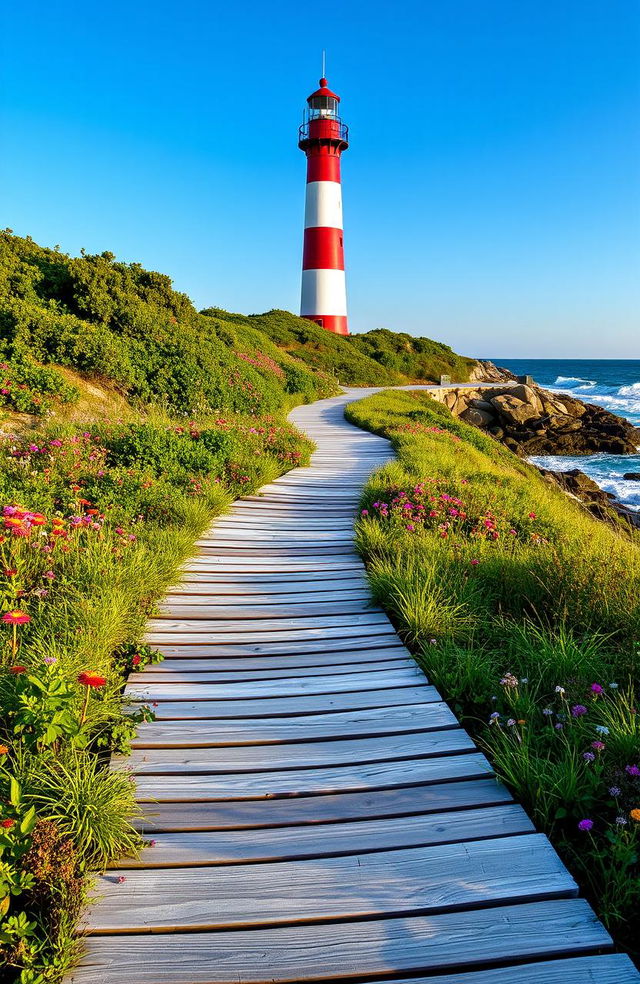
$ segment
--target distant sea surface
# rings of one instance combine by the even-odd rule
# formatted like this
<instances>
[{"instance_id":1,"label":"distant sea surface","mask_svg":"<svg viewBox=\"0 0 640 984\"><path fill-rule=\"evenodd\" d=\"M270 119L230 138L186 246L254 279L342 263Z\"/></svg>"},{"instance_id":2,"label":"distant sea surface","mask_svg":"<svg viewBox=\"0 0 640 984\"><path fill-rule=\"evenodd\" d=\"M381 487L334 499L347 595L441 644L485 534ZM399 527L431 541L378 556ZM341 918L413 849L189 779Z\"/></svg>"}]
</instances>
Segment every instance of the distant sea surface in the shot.
<instances>
[{"instance_id":1,"label":"distant sea surface","mask_svg":"<svg viewBox=\"0 0 640 984\"><path fill-rule=\"evenodd\" d=\"M640 360L518 360L494 358L493 362L510 370L517 375L531 375L539 385L555 392L569 394L584 401L600 405L640 427ZM530 459L533 463L552 470L563 471L578 468L598 483L601 488L614 494L620 501L640 512L640 481L625 481L622 476L628 472L640 472L640 454L620 456L608 454L599 454L588 456L538 456Z\"/></svg>"}]
</instances>

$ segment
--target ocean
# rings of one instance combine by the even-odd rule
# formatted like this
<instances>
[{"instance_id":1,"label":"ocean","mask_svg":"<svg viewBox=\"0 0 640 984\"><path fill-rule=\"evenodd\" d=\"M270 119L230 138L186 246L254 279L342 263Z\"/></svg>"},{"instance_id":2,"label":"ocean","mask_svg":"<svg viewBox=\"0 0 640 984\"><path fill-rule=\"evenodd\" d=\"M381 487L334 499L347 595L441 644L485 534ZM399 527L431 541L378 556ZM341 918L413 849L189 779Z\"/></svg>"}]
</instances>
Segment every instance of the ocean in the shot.
<instances>
[{"instance_id":1,"label":"ocean","mask_svg":"<svg viewBox=\"0 0 640 984\"><path fill-rule=\"evenodd\" d=\"M520 360L493 358L495 364L509 369L517 375L531 375L538 384L554 392L570 394L584 401L600 405L640 426L640 360ZM533 463L552 470L563 471L578 468L593 479L603 489L614 494L621 501L634 510L640 511L640 481L625 481L622 476L628 472L640 472L640 454L623 456L602 454L587 456L538 456L530 459Z\"/></svg>"}]
</instances>

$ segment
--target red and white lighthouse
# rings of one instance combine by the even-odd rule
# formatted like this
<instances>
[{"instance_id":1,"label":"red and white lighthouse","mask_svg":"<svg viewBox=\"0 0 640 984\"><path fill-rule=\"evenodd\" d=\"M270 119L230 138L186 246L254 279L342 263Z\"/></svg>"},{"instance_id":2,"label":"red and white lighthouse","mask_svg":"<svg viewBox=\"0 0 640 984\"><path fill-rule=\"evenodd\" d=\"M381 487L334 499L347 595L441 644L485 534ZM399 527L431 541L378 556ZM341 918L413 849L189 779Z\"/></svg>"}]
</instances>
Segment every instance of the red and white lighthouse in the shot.
<instances>
[{"instance_id":1,"label":"red and white lighthouse","mask_svg":"<svg viewBox=\"0 0 640 984\"><path fill-rule=\"evenodd\" d=\"M348 146L348 129L339 116L340 97L328 88L327 78L320 78L320 87L308 97L304 120L299 132L299 148L305 152L307 159L307 174L301 302L301 316L337 334L348 335L347 319L340 164L341 154Z\"/></svg>"}]
</instances>

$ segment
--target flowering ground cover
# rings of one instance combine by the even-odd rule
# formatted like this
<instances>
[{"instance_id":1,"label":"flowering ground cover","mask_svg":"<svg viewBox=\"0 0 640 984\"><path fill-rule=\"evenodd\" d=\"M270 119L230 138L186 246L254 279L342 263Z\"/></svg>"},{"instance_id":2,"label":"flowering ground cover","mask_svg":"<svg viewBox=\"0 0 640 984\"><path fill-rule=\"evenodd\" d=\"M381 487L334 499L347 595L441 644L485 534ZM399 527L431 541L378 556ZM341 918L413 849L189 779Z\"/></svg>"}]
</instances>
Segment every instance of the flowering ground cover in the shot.
<instances>
[{"instance_id":1,"label":"flowering ground cover","mask_svg":"<svg viewBox=\"0 0 640 984\"><path fill-rule=\"evenodd\" d=\"M453 419L444 407L420 393L386 392L351 405L346 414L354 423L391 438L399 458L372 477L365 492L357 535L375 597L384 605L430 677L490 757L498 774L554 843L605 924L621 944L638 959L637 924L640 911L640 729L637 711L638 667L640 663L640 537L621 526L619 531L595 520L581 506L544 481L538 472L486 435Z\"/></svg>"},{"instance_id":2,"label":"flowering ground cover","mask_svg":"<svg viewBox=\"0 0 640 984\"><path fill-rule=\"evenodd\" d=\"M280 418L227 415L177 423L156 413L152 420L79 428L57 421L28 436L0 439L0 858L0 950L3 980L33 984L58 980L75 955L74 928L86 896L89 872L123 853L134 853L142 844L132 824L137 812L131 778L106 768L111 751L126 752L137 724L153 716L153 707L124 705L122 694L127 673L159 658L140 642L145 621L208 521L241 493L250 491L296 464L307 462L311 445Z\"/></svg>"}]
</instances>

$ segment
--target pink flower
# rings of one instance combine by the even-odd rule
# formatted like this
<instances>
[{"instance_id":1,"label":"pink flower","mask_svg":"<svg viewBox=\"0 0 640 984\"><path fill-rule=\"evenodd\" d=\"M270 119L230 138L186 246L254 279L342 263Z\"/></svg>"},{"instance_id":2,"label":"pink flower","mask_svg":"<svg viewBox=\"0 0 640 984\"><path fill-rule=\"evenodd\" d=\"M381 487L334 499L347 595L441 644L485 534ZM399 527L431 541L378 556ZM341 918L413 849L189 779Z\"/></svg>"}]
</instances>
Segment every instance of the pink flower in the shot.
<instances>
[{"instance_id":1,"label":"pink flower","mask_svg":"<svg viewBox=\"0 0 640 984\"><path fill-rule=\"evenodd\" d=\"M532 512L528 514L528 518L535 520L537 518L535 512Z\"/></svg>"},{"instance_id":2,"label":"pink flower","mask_svg":"<svg viewBox=\"0 0 640 984\"><path fill-rule=\"evenodd\" d=\"M604 750L605 746L604 742L599 741L595 741L591 743L591 748L597 751L600 751Z\"/></svg>"},{"instance_id":3,"label":"pink flower","mask_svg":"<svg viewBox=\"0 0 640 984\"><path fill-rule=\"evenodd\" d=\"M473 566L475 566L479 564L479 560L477 559L472 559L469 563Z\"/></svg>"},{"instance_id":4,"label":"pink flower","mask_svg":"<svg viewBox=\"0 0 640 984\"><path fill-rule=\"evenodd\" d=\"M603 691L603 687L599 684L597 683L593 683L590 688L591 692L594 694L601 694Z\"/></svg>"}]
</instances>

